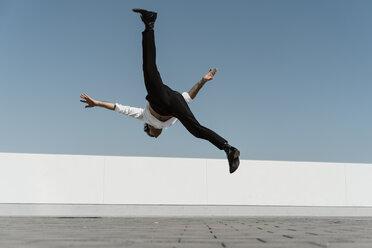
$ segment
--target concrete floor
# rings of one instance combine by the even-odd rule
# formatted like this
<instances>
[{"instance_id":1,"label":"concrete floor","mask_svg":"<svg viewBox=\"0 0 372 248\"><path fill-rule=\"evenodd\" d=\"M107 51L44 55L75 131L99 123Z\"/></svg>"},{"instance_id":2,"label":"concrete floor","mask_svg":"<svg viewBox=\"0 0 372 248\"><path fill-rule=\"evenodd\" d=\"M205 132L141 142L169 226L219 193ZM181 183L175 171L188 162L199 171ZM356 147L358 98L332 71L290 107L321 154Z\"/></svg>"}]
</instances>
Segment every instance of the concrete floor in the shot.
<instances>
[{"instance_id":1,"label":"concrete floor","mask_svg":"<svg viewBox=\"0 0 372 248\"><path fill-rule=\"evenodd\" d=\"M19 248L24 247L52 248L57 247L139 247L143 248L150 247L154 248L193 247L204 248L219 247L307 247L311 248L324 247L352 248L361 247L372 248L372 218L359 218L343 217L321 218L313 217L309 218L299 217L214 217L202 218L198 217L178 218L167 217L155 218L110 218L106 217L102 218L92 217L88 218L64 217L0 217L0 248L15 247Z\"/></svg>"}]
</instances>

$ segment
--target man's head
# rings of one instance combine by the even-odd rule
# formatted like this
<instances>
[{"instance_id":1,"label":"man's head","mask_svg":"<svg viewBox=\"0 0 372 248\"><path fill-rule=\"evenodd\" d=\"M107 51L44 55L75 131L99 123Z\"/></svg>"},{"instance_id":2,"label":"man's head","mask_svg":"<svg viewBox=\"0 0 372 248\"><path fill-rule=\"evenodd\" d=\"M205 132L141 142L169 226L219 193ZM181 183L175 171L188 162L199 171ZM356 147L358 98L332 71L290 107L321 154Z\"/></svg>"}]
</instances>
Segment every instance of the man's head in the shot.
<instances>
[{"instance_id":1,"label":"man's head","mask_svg":"<svg viewBox=\"0 0 372 248\"><path fill-rule=\"evenodd\" d=\"M145 123L144 127L144 131L151 137L157 138L162 132L162 129L158 129L146 123Z\"/></svg>"}]
</instances>

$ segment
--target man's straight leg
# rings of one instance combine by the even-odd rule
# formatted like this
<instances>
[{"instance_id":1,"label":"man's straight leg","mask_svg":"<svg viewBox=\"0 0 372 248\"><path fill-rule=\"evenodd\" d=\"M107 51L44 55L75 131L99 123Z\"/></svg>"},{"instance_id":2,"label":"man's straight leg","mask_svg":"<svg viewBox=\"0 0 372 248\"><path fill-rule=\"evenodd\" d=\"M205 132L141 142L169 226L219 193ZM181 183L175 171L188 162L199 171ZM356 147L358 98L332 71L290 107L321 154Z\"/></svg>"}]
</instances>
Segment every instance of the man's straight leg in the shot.
<instances>
[{"instance_id":1,"label":"man's straight leg","mask_svg":"<svg viewBox=\"0 0 372 248\"><path fill-rule=\"evenodd\" d=\"M163 84L159 73L157 69L156 62L156 52L154 32L154 26L157 16L157 12L148 11L143 9L135 8L133 11L141 14L141 18L145 25L145 29L142 33L142 38L143 60L143 68L145 85L149 96L155 98L161 95L163 88Z\"/></svg>"},{"instance_id":2,"label":"man's straight leg","mask_svg":"<svg viewBox=\"0 0 372 248\"><path fill-rule=\"evenodd\" d=\"M156 52L154 31L152 30L142 32L143 61L143 68L145 85L148 93L150 96L159 97L162 95L163 86L164 86L159 72L158 72L156 64Z\"/></svg>"}]
</instances>

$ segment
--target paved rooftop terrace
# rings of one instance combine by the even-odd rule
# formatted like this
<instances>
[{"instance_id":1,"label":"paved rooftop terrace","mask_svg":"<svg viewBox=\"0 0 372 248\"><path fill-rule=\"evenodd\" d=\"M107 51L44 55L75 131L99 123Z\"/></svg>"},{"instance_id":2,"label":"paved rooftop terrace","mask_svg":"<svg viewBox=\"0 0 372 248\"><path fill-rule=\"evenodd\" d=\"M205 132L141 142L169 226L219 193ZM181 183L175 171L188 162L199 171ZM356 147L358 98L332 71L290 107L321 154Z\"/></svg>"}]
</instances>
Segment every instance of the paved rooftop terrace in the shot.
<instances>
[{"instance_id":1,"label":"paved rooftop terrace","mask_svg":"<svg viewBox=\"0 0 372 248\"><path fill-rule=\"evenodd\" d=\"M144 248L149 247L158 248L176 248L196 247L200 248L221 247L307 247L312 248L327 247L350 248L363 247L368 248L372 247L372 218L336 217L329 218L315 217L210 217L203 218L199 217L176 218L168 217L153 218L94 217L0 217L0 247L36 247L40 248L69 247L123 247Z\"/></svg>"}]
</instances>

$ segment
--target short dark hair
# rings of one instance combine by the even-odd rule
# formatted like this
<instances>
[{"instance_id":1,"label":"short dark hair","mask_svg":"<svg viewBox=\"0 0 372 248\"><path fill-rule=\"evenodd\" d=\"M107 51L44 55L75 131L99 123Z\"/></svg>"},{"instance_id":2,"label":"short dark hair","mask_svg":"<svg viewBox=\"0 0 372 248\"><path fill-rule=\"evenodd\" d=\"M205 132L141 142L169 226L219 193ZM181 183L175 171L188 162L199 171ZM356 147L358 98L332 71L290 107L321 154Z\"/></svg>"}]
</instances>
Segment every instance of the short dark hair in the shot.
<instances>
[{"instance_id":1,"label":"short dark hair","mask_svg":"<svg viewBox=\"0 0 372 248\"><path fill-rule=\"evenodd\" d=\"M150 131L149 124L145 123L144 126L144 132L148 133L146 134L149 135L151 137L153 136L150 135Z\"/></svg>"}]
</instances>

